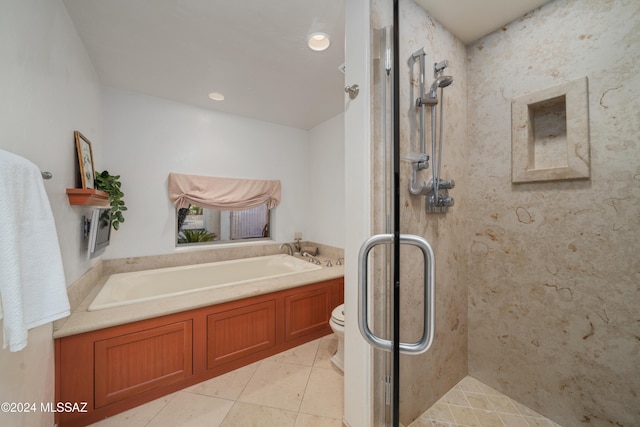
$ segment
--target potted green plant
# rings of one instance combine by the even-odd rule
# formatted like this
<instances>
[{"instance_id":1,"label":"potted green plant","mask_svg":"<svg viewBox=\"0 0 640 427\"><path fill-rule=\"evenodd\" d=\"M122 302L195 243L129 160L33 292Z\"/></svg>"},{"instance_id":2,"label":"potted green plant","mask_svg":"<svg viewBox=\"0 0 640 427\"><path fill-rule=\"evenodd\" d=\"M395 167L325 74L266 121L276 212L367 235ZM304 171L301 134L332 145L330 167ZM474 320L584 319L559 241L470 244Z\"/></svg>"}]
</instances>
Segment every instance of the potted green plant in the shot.
<instances>
[{"instance_id":1,"label":"potted green plant","mask_svg":"<svg viewBox=\"0 0 640 427\"><path fill-rule=\"evenodd\" d=\"M122 197L125 196L121 189L120 175L111 175L106 170L100 173L96 172L95 175L95 183L96 189L106 192L109 196L109 203L111 207L111 222L114 230L118 230L120 223L124 222L124 217L122 212L128 210Z\"/></svg>"},{"instance_id":2,"label":"potted green plant","mask_svg":"<svg viewBox=\"0 0 640 427\"><path fill-rule=\"evenodd\" d=\"M215 240L217 238L217 234L213 233L209 233L207 230L201 229L196 230L182 230L179 235L178 239L178 243L182 244L186 243L207 242Z\"/></svg>"}]
</instances>

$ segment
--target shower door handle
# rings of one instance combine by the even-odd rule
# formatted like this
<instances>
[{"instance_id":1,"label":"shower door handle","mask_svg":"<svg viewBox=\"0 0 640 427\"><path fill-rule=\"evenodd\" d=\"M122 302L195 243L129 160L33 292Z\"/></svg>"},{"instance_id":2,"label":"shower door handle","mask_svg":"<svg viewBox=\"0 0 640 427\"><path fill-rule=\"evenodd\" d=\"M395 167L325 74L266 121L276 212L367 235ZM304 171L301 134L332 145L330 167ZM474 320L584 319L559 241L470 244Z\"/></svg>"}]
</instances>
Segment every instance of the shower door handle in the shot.
<instances>
[{"instance_id":1,"label":"shower door handle","mask_svg":"<svg viewBox=\"0 0 640 427\"><path fill-rule=\"evenodd\" d=\"M400 351L407 354L419 354L428 350L433 342L435 313L435 290L434 286L435 278L435 273L433 264L434 260L433 252L428 242L422 237L415 235L400 234L400 244L405 244L416 246L422 251L424 259L424 311L423 334L419 341L411 343L399 343ZM368 322L369 313L368 306L368 264L369 252L376 246L383 244L392 244L394 240L393 234L381 234L370 237L362 246L359 252L358 275L358 326L363 337L374 347L387 351L393 351L393 341L376 336L370 329Z\"/></svg>"}]
</instances>

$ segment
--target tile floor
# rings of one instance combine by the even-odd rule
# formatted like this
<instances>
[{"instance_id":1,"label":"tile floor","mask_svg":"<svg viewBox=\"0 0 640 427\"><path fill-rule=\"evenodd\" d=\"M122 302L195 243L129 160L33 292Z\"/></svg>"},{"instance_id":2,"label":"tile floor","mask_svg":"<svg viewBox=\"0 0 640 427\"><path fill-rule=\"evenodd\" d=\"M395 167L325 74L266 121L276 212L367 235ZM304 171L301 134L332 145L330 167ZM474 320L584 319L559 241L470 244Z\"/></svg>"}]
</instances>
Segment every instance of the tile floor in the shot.
<instances>
[{"instance_id":1,"label":"tile floor","mask_svg":"<svg viewBox=\"0 0 640 427\"><path fill-rule=\"evenodd\" d=\"M557 424L479 381L467 375L444 396L409 426L412 427L546 427L562 427Z\"/></svg>"},{"instance_id":2,"label":"tile floor","mask_svg":"<svg viewBox=\"0 0 640 427\"><path fill-rule=\"evenodd\" d=\"M343 375L333 367L329 359L337 348L337 340L332 334L255 363L158 399L91 425L93 427L215 427L219 426L238 427L342 427L343 407Z\"/></svg>"},{"instance_id":3,"label":"tile floor","mask_svg":"<svg viewBox=\"0 0 640 427\"><path fill-rule=\"evenodd\" d=\"M251 427L342 427L343 405L343 375L332 366L330 359L337 346L337 339L330 335L185 389L91 425L93 427ZM561 427L537 413L507 397L479 381L467 376L408 427Z\"/></svg>"}]
</instances>

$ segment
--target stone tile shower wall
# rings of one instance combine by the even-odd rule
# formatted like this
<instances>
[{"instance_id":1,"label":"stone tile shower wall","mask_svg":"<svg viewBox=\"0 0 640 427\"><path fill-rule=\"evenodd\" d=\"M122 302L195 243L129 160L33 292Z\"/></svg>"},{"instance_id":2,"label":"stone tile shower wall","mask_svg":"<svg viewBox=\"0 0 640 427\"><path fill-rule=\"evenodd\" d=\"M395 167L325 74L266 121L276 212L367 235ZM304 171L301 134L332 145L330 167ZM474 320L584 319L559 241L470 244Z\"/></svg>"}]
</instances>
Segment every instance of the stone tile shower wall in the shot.
<instances>
[{"instance_id":1,"label":"stone tile shower wall","mask_svg":"<svg viewBox=\"0 0 640 427\"><path fill-rule=\"evenodd\" d=\"M640 171L640 7L639 1L556 0L467 47L468 79L468 197L465 204L468 217L465 250L468 255L469 315L469 374L547 416L564 426L637 426L640 422ZM590 152L590 179L559 182L511 184L511 100L515 97L583 77L588 77Z\"/></svg>"},{"instance_id":2,"label":"stone tile shower wall","mask_svg":"<svg viewBox=\"0 0 640 427\"><path fill-rule=\"evenodd\" d=\"M419 416L465 376L467 371L467 295L464 277L464 206L467 162L465 150L466 128L466 98L465 46L430 17L425 11L410 0L401 0L400 5L400 110L401 154L418 151L419 145L419 110L415 108L415 101L419 94L418 63L409 62L412 53L424 46L426 53L426 83L429 87L433 80L433 63L448 59L450 64L445 74L454 76L454 84L445 89L444 111L445 117L444 151L442 171L444 178L456 180L457 186L450 194L460 202L446 214L425 214L425 196L411 196L408 188L411 175L410 163L401 162L400 212L401 232L425 237L433 247L435 255L437 292L436 303L436 335L432 349L423 355L401 356L401 421L406 425ZM423 297L423 264L419 249L403 246L401 256L401 337L403 341L416 341L420 338L422 321L422 307L419 302ZM391 2L373 1L374 19L373 28L384 26L375 19L383 20ZM384 171L384 166L379 159L374 159L374 176L378 178ZM426 133L430 135L430 112L426 110ZM421 172L420 179L429 181L431 170ZM384 223L384 218L375 218L376 224ZM376 7L384 8L384 12L376 11ZM374 134L374 141L381 140Z\"/></svg>"},{"instance_id":3,"label":"stone tile shower wall","mask_svg":"<svg viewBox=\"0 0 640 427\"><path fill-rule=\"evenodd\" d=\"M401 216L401 232L425 237L434 250L436 279L436 333L432 350L420 356L401 356L401 413L405 422L418 416L466 375L467 367L467 288L464 278L464 260L466 188L467 154L465 150L467 116L465 99L467 83L464 45L412 1L400 1L400 56L401 87L400 91L401 153L417 152L419 148L419 110L414 107L419 93L419 63L406 62L416 50L423 47L427 53L425 60L425 81L427 92L433 80L433 64L448 59L449 65L444 74L453 76L455 82L444 90L444 118L442 178L456 180L456 187L450 193L457 201L447 214L425 214L425 196L411 196L408 189L411 172L410 162L401 162L401 185L400 194ZM401 284L411 289L402 300L401 331L414 331L401 337L407 341L417 341L416 330L423 317L414 302L422 299L423 277L421 255L417 249L403 246L401 253L404 259L401 265ZM430 107L425 114L426 151L430 153ZM431 169L422 172L420 179L429 180Z\"/></svg>"}]
</instances>

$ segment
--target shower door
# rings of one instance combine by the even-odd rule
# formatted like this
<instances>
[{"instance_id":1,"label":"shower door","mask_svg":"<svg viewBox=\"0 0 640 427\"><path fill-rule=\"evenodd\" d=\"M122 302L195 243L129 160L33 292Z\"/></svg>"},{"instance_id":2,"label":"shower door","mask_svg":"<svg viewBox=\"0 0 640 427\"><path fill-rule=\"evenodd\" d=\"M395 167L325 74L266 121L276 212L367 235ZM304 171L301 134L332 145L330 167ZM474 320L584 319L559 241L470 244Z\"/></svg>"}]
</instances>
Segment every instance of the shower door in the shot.
<instances>
[{"instance_id":1,"label":"shower door","mask_svg":"<svg viewBox=\"0 0 640 427\"><path fill-rule=\"evenodd\" d=\"M364 241L358 253L358 328L372 348L372 426L398 426L412 418L410 414L401 414L402 393L412 389L412 372L402 372L401 359L426 352L434 339L434 256L429 243L420 236L402 233L400 221L400 188L406 188L400 184L401 169L400 152L399 63L397 58L398 46L398 2L394 0L390 25L372 30L371 63L372 171L372 191L371 202L373 235ZM406 262L422 265L422 277L401 278L400 270ZM409 299L412 307L410 315L401 316L401 301L405 308ZM409 287L405 286L406 281L418 282Z\"/></svg>"},{"instance_id":2,"label":"shower door","mask_svg":"<svg viewBox=\"0 0 640 427\"><path fill-rule=\"evenodd\" d=\"M357 84L360 89L356 97L345 95L345 262L345 323L344 422L352 427L391 426L415 417L411 413L401 414L399 409L407 395L400 390L412 389L413 363L407 363L407 359L417 357L401 353L400 338L408 344L422 341L424 313L419 319L402 316L392 306L408 301L421 313L430 305L417 301L424 298L423 292L407 292L400 280L400 267L408 262L421 266L428 250L424 246L402 245L399 219L399 178L398 127L393 125L399 111L393 85L398 73L393 71L395 61L392 16L393 3L389 0L345 0L345 86L353 88ZM385 350L371 344L360 334L358 308L361 302L369 303L365 315L370 331L382 339ZM367 273L367 295L359 295L357 283L362 273ZM364 242L368 266L360 269L358 265ZM369 247L370 239L377 234L386 236L376 238L376 247ZM433 272L424 271L416 281L422 281ZM407 239L409 243L424 243L417 237ZM408 322L411 327L398 331L402 322Z\"/></svg>"}]
</instances>

